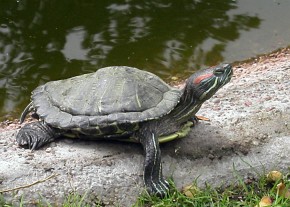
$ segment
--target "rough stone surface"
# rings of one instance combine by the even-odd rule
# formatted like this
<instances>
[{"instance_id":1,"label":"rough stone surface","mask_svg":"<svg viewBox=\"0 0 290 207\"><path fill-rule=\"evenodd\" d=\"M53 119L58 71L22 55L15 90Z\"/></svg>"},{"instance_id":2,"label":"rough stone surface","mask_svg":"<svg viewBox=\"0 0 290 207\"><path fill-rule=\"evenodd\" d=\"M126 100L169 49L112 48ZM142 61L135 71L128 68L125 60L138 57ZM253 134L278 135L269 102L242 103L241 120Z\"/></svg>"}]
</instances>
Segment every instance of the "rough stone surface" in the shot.
<instances>
[{"instance_id":1,"label":"rough stone surface","mask_svg":"<svg viewBox=\"0 0 290 207\"><path fill-rule=\"evenodd\" d=\"M264 57L258 58L247 63L235 64L235 75L231 82L223 88L209 101L205 103L198 114L210 118L210 121L202 121L194 127L188 137L163 144L161 148L164 173L165 177L173 177L178 188L191 183L198 177L198 184L202 186L206 182L214 186L229 183L236 180L234 171L245 177L254 174L276 169L285 170L290 166L289 152L290 144L290 57L287 50ZM129 206L134 203L137 197L143 190L142 174L143 154L141 146L137 144L114 142L99 142L76 140L62 139L34 152L18 147L15 142L15 136L19 127L16 123L7 122L1 124L0 135L0 191L32 183L38 180L43 179L53 174L58 174L53 178L27 188L8 192L3 194L6 199L16 204L23 194L27 206L32 206L40 197L56 204L61 203L65 194L75 191L81 194L87 193L88 198L92 203L97 199L107 206Z\"/></svg>"}]
</instances>

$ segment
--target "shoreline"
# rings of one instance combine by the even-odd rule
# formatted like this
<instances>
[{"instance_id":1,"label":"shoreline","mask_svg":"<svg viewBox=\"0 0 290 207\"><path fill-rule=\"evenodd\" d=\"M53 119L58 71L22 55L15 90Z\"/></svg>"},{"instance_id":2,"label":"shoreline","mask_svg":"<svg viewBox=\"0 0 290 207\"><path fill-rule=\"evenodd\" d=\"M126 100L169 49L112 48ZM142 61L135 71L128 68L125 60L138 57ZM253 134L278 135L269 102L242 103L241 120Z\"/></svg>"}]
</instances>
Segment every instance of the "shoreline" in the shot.
<instances>
[{"instance_id":1,"label":"shoreline","mask_svg":"<svg viewBox=\"0 0 290 207\"><path fill-rule=\"evenodd\" d=\"M234 77L242 77L252 72L264 71L274 64L274 65L282 61L282 62L288 59L289 61L290 57L290 46L288 47L282 48L274 51L268 54L264 54L251 58L241 61L237 61L232 63L234 69ZM0 132L2 132L6 130L11 130L20 128L22 126L19 124L19 120L20 119L17 118L10 120L5 120L0 122ZM170 83L177 87L183 87L185 80L180 81L177 82L173 81ZM29 122L33 121L32 117L27 117L25 121L22 125Z\"/></svg>"}]
</instances>

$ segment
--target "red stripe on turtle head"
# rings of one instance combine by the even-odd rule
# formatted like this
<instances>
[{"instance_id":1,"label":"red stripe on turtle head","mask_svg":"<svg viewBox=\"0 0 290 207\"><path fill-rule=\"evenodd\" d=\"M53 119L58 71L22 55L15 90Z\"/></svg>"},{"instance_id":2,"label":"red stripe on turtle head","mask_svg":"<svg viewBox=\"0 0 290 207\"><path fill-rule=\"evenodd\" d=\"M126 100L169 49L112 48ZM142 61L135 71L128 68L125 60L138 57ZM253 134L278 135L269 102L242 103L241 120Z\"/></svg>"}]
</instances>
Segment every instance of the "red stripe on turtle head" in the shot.
<instances>
[{"instance_id":1,"label":"red stripe on turtle head","mask_svg":"<svg viewBox=\"0 0 290 207\"><path fill-rule=\"evenodd\" d=\"M208 74L201 75L194 80L194 84L199 84L201 81L210 77L214 75L211 73L210 73Z\"/></svg>"}]
</instances>

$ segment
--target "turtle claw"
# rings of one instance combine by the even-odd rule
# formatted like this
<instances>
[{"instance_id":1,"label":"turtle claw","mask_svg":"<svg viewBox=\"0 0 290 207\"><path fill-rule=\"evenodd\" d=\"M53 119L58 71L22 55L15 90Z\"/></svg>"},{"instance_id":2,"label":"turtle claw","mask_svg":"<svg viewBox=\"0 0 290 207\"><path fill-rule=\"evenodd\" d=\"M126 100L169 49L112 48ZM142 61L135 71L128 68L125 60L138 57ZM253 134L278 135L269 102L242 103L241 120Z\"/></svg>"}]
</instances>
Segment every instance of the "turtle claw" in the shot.
<instances>
[{"instance_id":1,"label":"turtle claw","mask_svg":"<svg viewBox=\"0 0 290 207\"><path fill-rule=\"evenodd\" d=\"M38 121L38 122L29 123L25 125L20 129L18 135L17 133L16 139L17 143L22 147L31 149L32 151L37 149L46 144L52 141L59 136L60 136L60 134L56 132L57 131L46 124L42 122Z\"/></svg>"},{"instance_id":2,"label":"turtle claw","mask_svg":"<svg viewBox=\"0 0 290 207\"><path fill-rule=\"evenodd\" d=\"M37 149L38 148L37 145L38 147L38 142L34 142L33 145L31 142L32 146L30 144L30 148L32 152L33 151Z\"/></svg>"}]
</instances>

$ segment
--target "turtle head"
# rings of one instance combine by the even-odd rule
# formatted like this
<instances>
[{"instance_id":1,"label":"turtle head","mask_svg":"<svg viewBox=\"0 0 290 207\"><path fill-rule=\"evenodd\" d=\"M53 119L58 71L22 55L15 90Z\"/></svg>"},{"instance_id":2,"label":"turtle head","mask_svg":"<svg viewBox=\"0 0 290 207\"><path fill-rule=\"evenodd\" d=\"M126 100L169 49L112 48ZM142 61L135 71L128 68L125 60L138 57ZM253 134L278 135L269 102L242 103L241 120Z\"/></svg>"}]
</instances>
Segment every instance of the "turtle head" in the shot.
<instances>
[{"instance_id":1,"label":"turtle head","mask_svg":"<svg viewBox=\"0 0 290 207\"><path fill-rule=\"evenodd\" d=\"M203 102L210 98L224 85L229 82L231 78L233 73L232 66L229 64L222 64L217 66L210 68L198 71L191 76L188 80L187 83L187 88L192 91L191 92L192 96L197 100L201 102Z\"/></svg>"}]
</instances>

